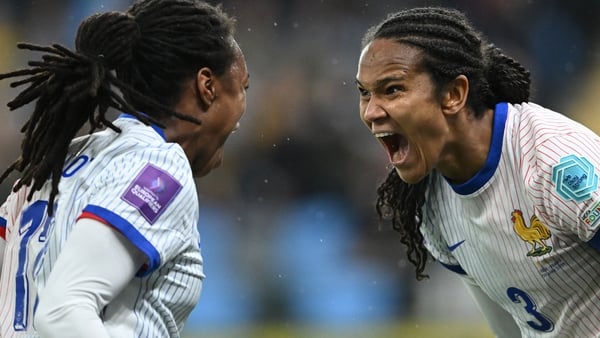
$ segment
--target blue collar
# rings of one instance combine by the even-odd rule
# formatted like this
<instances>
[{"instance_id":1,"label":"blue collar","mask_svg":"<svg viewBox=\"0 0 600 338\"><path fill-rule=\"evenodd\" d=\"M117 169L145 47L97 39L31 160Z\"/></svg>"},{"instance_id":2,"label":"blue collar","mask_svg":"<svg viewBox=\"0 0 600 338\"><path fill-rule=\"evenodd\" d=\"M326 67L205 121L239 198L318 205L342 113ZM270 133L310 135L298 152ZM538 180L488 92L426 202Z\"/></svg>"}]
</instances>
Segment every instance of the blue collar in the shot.
<instances>
[{"instance_id":1,"label":"blue collar","mask_svg":"<svg viewBox=\"0 0 600 338\"><path fill-rule=\"evenodd\" d=\"M488 182L495 172L498 166L502 150L503 138L508 111L508 104L504 102L496 104L492 129L492 137L489 152L485 163L482 169L466 182L459 184L450 184L453 190L460 195L468 195L475 192Z\"/></svg>"},{"instance_id":2,"label":"blue collar","mask_svg":"<svg viewBox=\"0 0 600 338\"><path fill-rule=\"evenodd\" d=\"M166 142L166 137L164 133L164 130L158 126L154 124L150 124L150 125ZM135 116L127 113L121 113L119 116L119 118L126 118L138 120ZM148 116L147 115L143 113L139 113L146 116Z\"/></svg>"}]
</instances>

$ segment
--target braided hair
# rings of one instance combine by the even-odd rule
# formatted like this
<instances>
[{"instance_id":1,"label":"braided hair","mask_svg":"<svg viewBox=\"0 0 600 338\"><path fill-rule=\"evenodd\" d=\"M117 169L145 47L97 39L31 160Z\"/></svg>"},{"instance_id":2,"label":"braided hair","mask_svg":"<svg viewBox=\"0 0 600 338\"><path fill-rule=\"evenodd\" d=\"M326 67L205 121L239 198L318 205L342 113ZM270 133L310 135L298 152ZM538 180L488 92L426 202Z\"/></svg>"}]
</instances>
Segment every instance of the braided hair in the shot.
<instances>
[{"instance_id":1,"label":"braided hair","mask_svg":"<svg viewBox=\"0 0 600 338\"><path fill-rule=\"evenodd\" d=\"M12 190L16 191L23 186L31 186L28 199L50 178L52 187L49 199L49 214L51 214L70 142L87 121L90 126L89 134L105 126L119 133L121 131L106 118L107 109L112 108L134 115L142 122L162 126L161 121L170 116L200 124L198 119L172 110L181 94L183 82L194 77L197 70L203 67L210 67L216 75L222 75L234 61L234 50L230 40L234 32L234 19L226 15L219 6L215 7L201 1L189 0L141 0L132 5L126 13L115 11L91 15L80 24L77 32L74 51L58 44L43 46L26 43L18 43L17 48L44 53L41 61L30 61L27 68L0 75L0 79L27 77L11 83L11 87L29 85L7 104L11 111L35 101L35 109L20 131L24 134L19 158L10 165L0 177L0 183L14 170L21 172L22 176Z\"/></svg>"},{"instance_id":2,"label":"braided hair","mask_svg":"<svg viewBox=\"0 0 600 338\"><path fill-rule=\"evenodd\" d=\"M476 118L480 118L486 109L493 109L497 102L521 103L529 100L530 90L530 73L516 61L506 55L497 47L486 42L481 33L475 30L463 13L453 9L432 7L410 9L391 14L385 20L369 29L362 40L362 48L377 39L390 39L419 48L423 55L422 66L430 75L436 91L440 94L445 85L460 75L467 76L470 85L466 105ZM429 175L417 184L409 184L402 181L393 168L377 190L376 210L380 219L391 219L393 229L399 232L401 242L406 245L407 258L416 268L416 276L419 280L427 277L424 271L428 256L420 229L422 218L422 211L429 182Z\"/></svg>"}]
</instances>

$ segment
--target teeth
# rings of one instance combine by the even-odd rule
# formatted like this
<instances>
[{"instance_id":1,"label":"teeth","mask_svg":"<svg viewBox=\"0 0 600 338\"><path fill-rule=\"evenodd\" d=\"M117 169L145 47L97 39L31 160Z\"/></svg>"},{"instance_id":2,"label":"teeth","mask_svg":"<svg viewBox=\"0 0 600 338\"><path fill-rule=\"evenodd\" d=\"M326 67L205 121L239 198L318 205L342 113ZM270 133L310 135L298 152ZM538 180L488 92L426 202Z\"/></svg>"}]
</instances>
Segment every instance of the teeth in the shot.
<instances>
[{"instance_id":1,"label":"teeth","mask_svg":"<svg viewBox=\"0 0 600 338\"><path fill-rule=\"evenodd\" d=\"M391 132L377 132L379 133L374 133L374 136L378 138L380 138L393 135L395 134Z\"/></svg>"}]
</instances>

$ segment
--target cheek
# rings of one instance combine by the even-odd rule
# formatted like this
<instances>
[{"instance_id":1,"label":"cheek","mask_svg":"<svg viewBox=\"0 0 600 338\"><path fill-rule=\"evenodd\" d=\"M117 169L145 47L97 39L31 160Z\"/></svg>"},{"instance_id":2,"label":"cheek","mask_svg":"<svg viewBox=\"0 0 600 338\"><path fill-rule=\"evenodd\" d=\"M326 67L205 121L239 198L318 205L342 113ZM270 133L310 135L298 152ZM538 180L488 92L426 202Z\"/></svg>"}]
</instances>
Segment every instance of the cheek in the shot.
<instances>
[{"instance_id":1,"label":"cheek","mask_svg":"<svg viewBox=\"0 0 600 338\"><path fill-rule=\"evenodd\" d=\"M361 101L359 104L359 117L362 122L370 129L371 129L371 122L368 121L365 117L367 104L366 103Z\"/></svg>"}]
</instances>

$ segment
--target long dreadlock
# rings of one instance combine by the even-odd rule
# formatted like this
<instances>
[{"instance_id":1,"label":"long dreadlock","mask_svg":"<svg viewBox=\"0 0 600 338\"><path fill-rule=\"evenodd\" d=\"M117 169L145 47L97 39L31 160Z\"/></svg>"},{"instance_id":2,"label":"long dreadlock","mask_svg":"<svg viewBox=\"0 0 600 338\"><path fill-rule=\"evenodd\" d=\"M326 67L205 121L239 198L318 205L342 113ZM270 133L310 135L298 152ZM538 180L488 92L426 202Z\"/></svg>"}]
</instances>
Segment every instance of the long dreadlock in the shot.
<instances>
[{"instance_id":1,"label":"long dreadlock","mask_svg":"<svg viewBox=\"0 0 600 338\"><path fill-rule=\"evenodd\" d=\"M234 31L234 20L226 15L219 7L212 7L203 2L191 0L151 0L136 2L127 13L113 11L90 16L78 27L74 52L59 44L42 46L26 43L16 44L19 49L44 53L41 61L30 61L27 68L0 75L0 79L27 77L11 83L11 87L28 86L6 105L12 111L35 101L35 109L20 131L25 134L21 147L21 155L0 175L0 183L16 170L23 174L12 190L16 191L23 186L31 186L28 199L50 179L49 214L51 214L70 142L87 121L90 126L89 133L104 127L120 132L107 118L106 113L111 108L134 115L142 122L162 126L160 121L170 116L200 124L199 119L171 110L181 94L183 82L193 77L200 67L209 67L218 75L222 75L234 61L234 52L229 40Z\"/></svg>"},{"instance_id":2,"label":"long dreadlock","mask_svg":"<svg viewBox=\"0 0 600 338\"><path fill-rule=\"evenodd\" d=\"M484 41L481 33L475 30L465 16L457 10L433 7L425 7L406 10L391 14L385 20L369 29L362 40L362 48L376 39L387 38L419 48L423 53L422 65L430 75L438 93L448 83L459 75L465 75L469 80L469 90L466 104L477 118L481 117L486 109L493 108L497 102L521 103L529 100L530 90L530 73L516 61L502 53L500 49ZM377 191L376 211L381 219L391 219L393 228L400 233L402 243L406 245L408 260L415 265L417 280L428 277L424 272L428 256L420 229L422 218L422 209L426 199L429 177L416 184L408 184L402 181L393 168Z\"/></svg>"}]
</instances>

